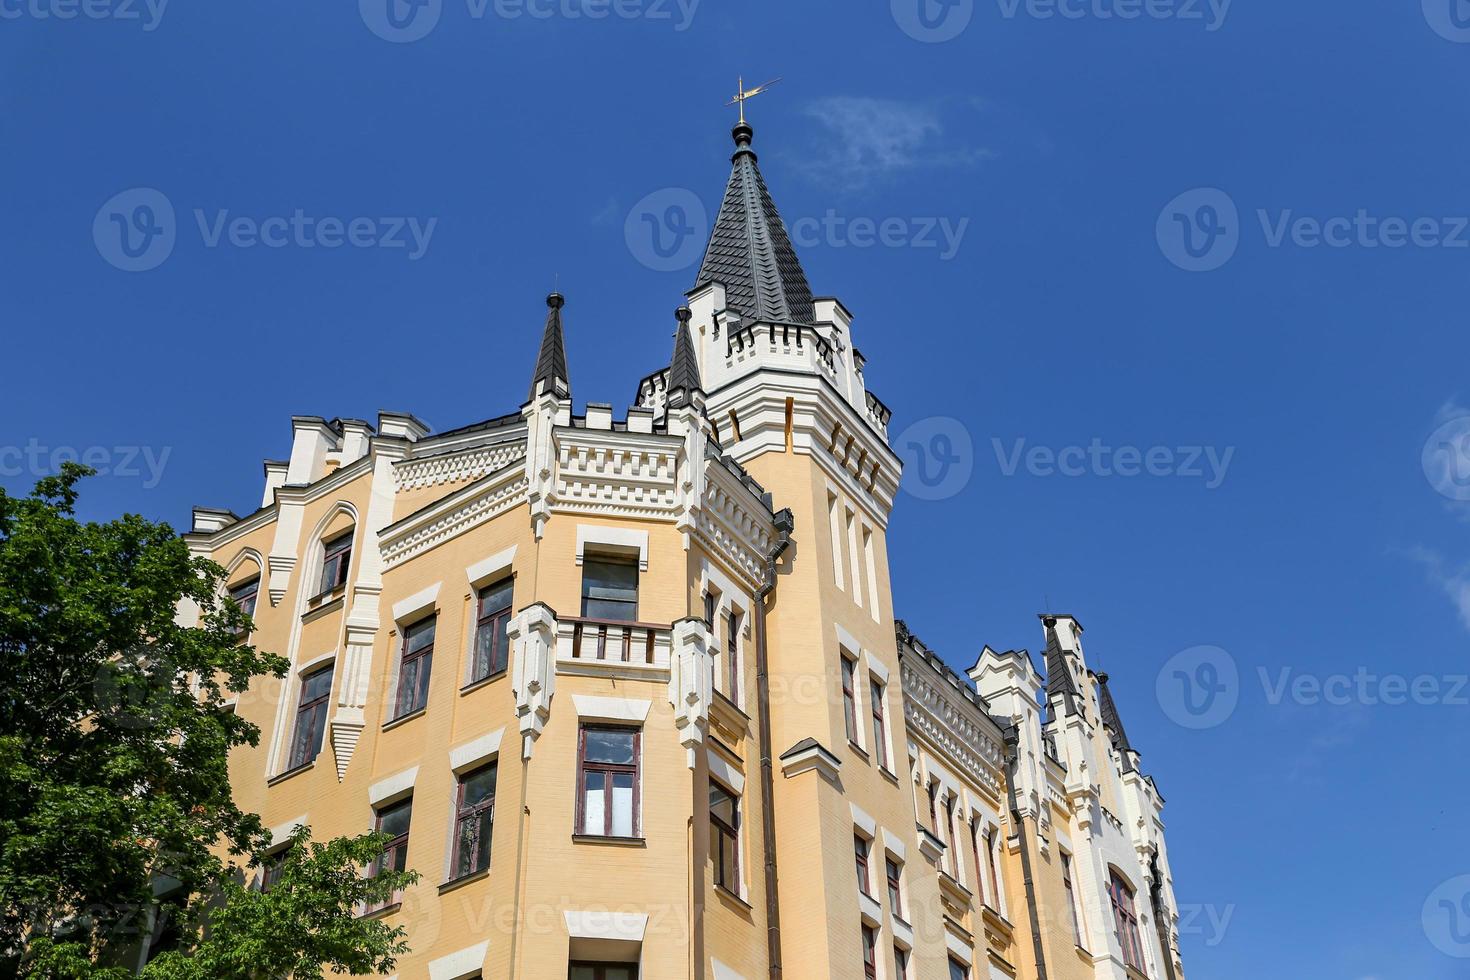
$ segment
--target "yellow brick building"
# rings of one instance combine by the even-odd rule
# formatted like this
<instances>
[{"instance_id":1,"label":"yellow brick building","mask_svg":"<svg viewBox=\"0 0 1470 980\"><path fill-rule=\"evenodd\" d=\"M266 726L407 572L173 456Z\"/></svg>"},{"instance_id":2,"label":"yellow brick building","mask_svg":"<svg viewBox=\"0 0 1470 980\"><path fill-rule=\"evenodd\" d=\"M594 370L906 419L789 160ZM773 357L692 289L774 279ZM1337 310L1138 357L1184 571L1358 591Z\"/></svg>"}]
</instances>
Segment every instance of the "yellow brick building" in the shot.
<instances>
[{"instance_id":1,"label":"yellow brick building","mask_svg":"<svg viewBox=\"0 0 1470 980\"><path fill-rule=\"evenodd\" d=\"M401 979L878 978L882 980L1178 978L1177 920L1156 787L1140 772L1103 678L1086 671L1075 619L1046 617L1046 687L1027 653L985 650L964 679L894 619L885 538L901 467L887 440L888 409L868 389L848 310L837 299L814 297L758 167L749 125L739 124L728 185L697 282L679 311L671 365L645 378L625 414L597 402L575 414L560 295L549 296L529 394L517 412L436 434L412 415L382 412L376 421L295 417L289 458L266 462L261 509L247 516L196 508L190 546L228 568L228 590L254 611L254 643L290 659L289 677L256 683L235 707L265 734L231 759L236 796L281 838L300 823L322 838L379 828L394 836L386 861L421 872L421 881L373 915L406 925L413 952L399 963Z\"/></svg>"}]
</instances>

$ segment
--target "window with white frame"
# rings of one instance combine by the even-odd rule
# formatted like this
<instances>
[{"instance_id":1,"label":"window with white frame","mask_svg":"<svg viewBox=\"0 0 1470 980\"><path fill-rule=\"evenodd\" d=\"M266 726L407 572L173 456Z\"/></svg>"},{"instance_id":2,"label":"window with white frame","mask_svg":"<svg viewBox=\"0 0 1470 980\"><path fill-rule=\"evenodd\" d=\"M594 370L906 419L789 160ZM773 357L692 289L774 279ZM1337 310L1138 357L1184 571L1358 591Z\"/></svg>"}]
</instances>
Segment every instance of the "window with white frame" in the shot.
<instances>
[{"instance_id":1,"label":"window with white frame","mask_svg":"<svg viewBox=\"0 0 1470 980\"><path fill-rule=\"evenodd\" d=\"M849 742L855 745L859 745L858 714L856 692L856 660L843 653L841 657L841 683L844 711L845 734Z\"/></svg>"},{"instance_id":2,"label":"window with white frame","mask_svg":"<svg viewBox=\"0 0 1470 980\"><path fill-rule=\"evenodd\" d=\"M321 597L345 586L348 577L352 552L353 537L355 529L351 528L323 541L323 554L318 582L317 597Z\"/></svg>"},{"instance_id":3,"label":"window with white frame","mask_svg":"<svg viewBox=\"0 0 1470 980\"><path fill-rule=\"evenodd\" d=\"M1060 853L1063 882L1066 900L1070 912L1075 942L1077 946L1085 948L1084 934L1082 929L1073 879L1073 859L1070 853L1064 851Z\"/></svg>"}]
</instances>

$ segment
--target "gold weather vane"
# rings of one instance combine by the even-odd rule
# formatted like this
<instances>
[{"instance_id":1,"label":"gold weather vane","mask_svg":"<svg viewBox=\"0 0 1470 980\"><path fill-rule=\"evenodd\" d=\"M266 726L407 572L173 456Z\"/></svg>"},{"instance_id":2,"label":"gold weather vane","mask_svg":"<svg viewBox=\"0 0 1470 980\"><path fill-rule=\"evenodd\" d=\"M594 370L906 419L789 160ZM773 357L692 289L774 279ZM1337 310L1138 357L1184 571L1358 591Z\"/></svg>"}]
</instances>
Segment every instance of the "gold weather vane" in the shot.
<instances>
[{"instance_id":1,"label":"gold weather vane","mask_svg":"<svg viewBox=\"0 0 1470 980\"><path fill-rule=\"evenodd\" d=\"M743 76L738 81L737 96L725 105L739 105L740 113L739 124L745 124L745 101L763 93L783 79L778 77L748 90L744 89Z\"/></svg>"}]
</instances>

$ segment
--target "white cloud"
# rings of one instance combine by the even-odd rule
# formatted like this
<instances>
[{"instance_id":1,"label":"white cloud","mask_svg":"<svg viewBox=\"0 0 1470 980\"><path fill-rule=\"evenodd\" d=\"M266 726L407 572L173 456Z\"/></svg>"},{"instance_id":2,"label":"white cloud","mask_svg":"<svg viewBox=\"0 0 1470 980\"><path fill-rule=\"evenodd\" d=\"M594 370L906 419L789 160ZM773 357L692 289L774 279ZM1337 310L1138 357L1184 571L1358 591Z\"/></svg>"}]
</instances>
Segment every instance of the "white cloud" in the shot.
<instances>
[{"instance_id":1,"label":"white cloud","mask_svg":"<svg viewBox=\"0 0 1470 980\"><path fill-rule=\"evenodd\" d=\"M1408 552L1409 556L1420 563L1425 569L1431 583L1440 588L1455 606L1463 625L1470 631L1470 569L1453 567L1438 553L1428 548L1416 547Z\"/></svg>"},{"instance_id":2,"label":"white cloud","mask_svg":"<svg viewBox=\"0 0 1470 980\"><path fill-rule=\"evenodd\" d=\"M820 180L837 179L850 186L859 186L872 180L923 168L970 166L995 154L985 148L952 146L946 139L945 127L936 107L893 99L852 96L834 96L813 101L804 107L805 114L820 124L822 145L810 156L813 172Z\"/></svg>"}]
</instances>

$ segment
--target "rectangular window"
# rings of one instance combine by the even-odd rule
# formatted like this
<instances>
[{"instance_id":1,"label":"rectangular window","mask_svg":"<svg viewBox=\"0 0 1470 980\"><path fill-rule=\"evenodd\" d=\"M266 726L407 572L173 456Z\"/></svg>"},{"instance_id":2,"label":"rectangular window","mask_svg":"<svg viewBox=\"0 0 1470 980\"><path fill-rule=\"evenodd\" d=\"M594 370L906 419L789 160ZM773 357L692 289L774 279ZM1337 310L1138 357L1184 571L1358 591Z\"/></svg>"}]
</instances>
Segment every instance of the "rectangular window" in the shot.
<instances>
[{"instance_id":1,"label":"rectangular window","mask_svg":"<svg viewBox=\"0 0 1470 980\"><path fill-rule=\"evenodd\" d=\"M982 904L986 904L984 865L980 856L980 828L978 816L972 816L969 827L969 840L975 872L976 893Z\"/></svg>"},{"instance_id":2,"label":"rectangular window","mask_svg":"<svg viewBox=\"0 0 1470 980\"><path fill-rule=\"evenodd\" d=\"M894 951L895 976L897 980L909 980L909 972L910 952L901 947L895 946Z\"/></svg>"},{"instance_id":3,"label":"rectangular window","mask_svg":"<svg viewBox=\"0 0 1470 980\"><path fill-rule=\"evenodd\" d=\"M957 841L954 833L955 823L954 814L956 802L955 796L951 795L946 800L944 804L945 816L945 831L944 838L946 845L946 860L949 872L957 881L960 877L960 860L956 845Z\"/></svg>"},{"instance_id":4,"label":"rectangular window","mask_svg":"<svg viewBox=\"0 0 1470 980\"><path fill-rule=\"evenodd\" d=\"M1061 862L1064 888L1073 926L1075 943L1079 946L1083 946L1082 934L1080 925L1072 876L1072 856L1062 851Z\"/></svg>"},{"instance_id":5,"label":"rectangular window","mask_svg":"<svg viewBox=\"0 0 1470 980\"><path fill-rule=\"evenodd\" d=\"M452 873L455 879L489 869L498 764L492 763L463 775L458 781L455 805L456 819Z\"/></svg>"},{"instance_id":6,"label":"rectangular window","mask_svg":"<svg viewBox=\"0 0 1470 980\"><path fill-rule=\"evenodd\" d=\"M401 658L394 718L401 718L423 709L426 705L432 662L436 623L436 617L432 616L404 629Z\"/></svg>"},{"instance_id":7,"label":"rectangular window","mask_svg":"<svg viewBox=\"0 0 1470 980\"><path fill-rule=\"evenodd\" d=\"M731 701L738 704L739 698L739 684L740 672L738 650L738 639L740 627L740 617L738 612L730 611L727 620L726 651L727 688L726 693Z\"/></svg>"},{"instance_id":8,"label":"rectangular window","mask_svg":"<svg viewBox=\"0 0 1470 980\"><path fill-rule=\"evenodd\" d=\"M630 560L587 558L583 566L582 617L613 622L637 622L639 565Z\"/></svg>"},{"instance_id":9,"label":"rectangular window","mask_svg":"<svg viewBox=\"0 0 1470 980\"><path fill-rule=\"evenodd\" d=\"M736 796L711 781L710 786L710 842L711 858L714 869L714 883L738 895L740 891L739 870L739 802Z\"/></svg>"},{"instance_id":10,"label":"rectangular window","mask_svg":"<svg viewBox=\"0 0 1470 980\"><path fill-rule=\"evenodd\" d=\"M894 858L885 858L885 869L889 903L891 914L903 919L903 907L901 897L901 869L899 864Z\"/></svg>"},{"instance_id":11,"label":"rectangular window","mask_svg":"<svg viewBox=\"0 0 1470 980\"><path fill-rule=\"evenodd\" d=\"M871 897L872 892L869 865L869 855L870 843L860 835L854 835L855 867L859 889L863 894Z\"/></svg>"},{"instance_id":12,"label":"rectangular window","mask_svg":"<svg viewBox=\"0 0 1470 980\"><path fill-rule=\"evenodd\" d=\"M635 729L594 726L584 726L580 733L579 757L578 824L581 834L588 835L632 838L639 835L638 813L640 732Z\"/></svg>"},{"instance_id":13,"label":"rectangular window","mask_svg":"<svg viewBox=\"0 0 1470 980\"><path fill-rule=\"evenodd\" d=\"M953 957L948 958L949 974L949 980L970 980L970 970L968 966Z\"/></svg>"},{"instance_id":14,"label":"rectangular window","mask_svg":"<svg viewBox=\"0 0 1470 980\"><path fill-rule=\"evenodd\" d=\"M508 627L511 616L513 589L513 579L507 579L481 589L477 594L475 646L470 682L475 682L505 671L508 664Z\"/></svg>"},{"instance_id":15,"label":"rectangular window","mask_svg":"<svg viewBox=\"0 0 1470 980\"><path fill-rule=\"evenodd\" d=\"M385 870L404 871L407 866L406 860L412 809L412 797L376 810L374 831L388 836L383 855L370 867L370 876L375 876ZM371 907L367 911L374 911L399 902L401 895L395 894L381 904Z\"/></svg>"},{"instance_id":16,"label":"rectangular window","mask_svg":"<svg viewBox=\"0 0 1470 980\"><path fill-rule=\"evenodd\" d=\"M996 828L992 827L986 831L986 851L989 874L995 902L994 909L1003 912L1002 883L996 862L997 836Z\"/></svg>"},{"instance_id":17,"label":"rectangular window","mask_svg":"<svg viewBox=\"0 0 1470 980\"><path fill-rule=\"evenodd\" d=\"M862 927L863 960L865 980L877 980L877 939L876 930L865 923Z\"/></svg>"},{"instance_id":18,"label":"rectangular window","mask_svg":"<svg viewBox=\"0 0 1470 980\"><path fill-rule=\"evenodd\" d=\"M1142 949L1134 906L1134 892L1115 872L1110 875L1109 895L1114 915L1116 932L1126 964L1141 972L1144 972Z\"/></svg>"},{"instance_id":19,"label":"rectangular window","mask_svg":"<svg viewBox=\"0 0 1470 980\"><path fill-rule=\"evenodd\" d=\"M885 692L883 685L874 679L870 684L870 691L873 733L874 737L873 753L880 766L888 768L888 759L886 741L885 708L884 698Z\"/></svg>"},{"instance_id":20,"label":"rectangular window","mask_svg":"<svg viewBox=\"0 0 1470 980\"><path fill-rule=\"evenodd\" d=\"M870 611L874 620L878 621L881 617L878 600L878 587L875 555L871 531L865 527L862 532L862 544L867 576L867 585Z\"/></svg>"},{"instance_id":21,"label":"rectangular window","mask_svg":"<svg viewBox=\"0 0 1470 980\"><path fill-rule=\"evenodd\" d=\"M860 560L857 539L855 512L845 509L845 517L847 544L848 551L850 558L850 567L852 588L851 593L854 602L860 607L863 603L861 581Z\"/></svg>"},{"instance_id":22,"label":"rectangular window","mask_svg":"<svg viewBox=\"0 0 1470 980\"><path fill-rule=\"evenodd\" d=\"M318 594L323 595L346 585L351 557L354 530L350 529L324 543L324 550Z\"/></svg>"},{"instance_id":23,"label":"rectangular window","mask_svg":"<svg viewBox=\"0 0 1470 980\"><path fill-rule=\"evenodd\" d=\"M595 963L578 961L570 964L569 973L569 980L637 980L638 968L636 964L626 963Z\"/></svg>"},{"instance_id":24,"label":"rectangular window","mask_svg":"<svg viewBox=\"0 0 1470 980\"><path fill-rule=\"evenodd\" d=\"M244 582L229 588L228 592L229 596L239 607L246 616L253 617L257 602L260 580L259 575Z\"/></svg>"},{"instance_id":25,"label":"rectangular window","mask_svg":"<svg viewBox=\"0 0 1470 980\"><path fill-rule=\"evenodd\" d=\"M266 857L263 863L260 889L263 893L270 891L279 881L282 875L287 854L287 849L282 849L273 854Z\"/></svg>"},{"instance_id":26,"label":"rectangular window","mask_svg":"<svg viewBox=\"0 0 1470 980\"><path fill-rule=\"evenodd\" d=\"M936 837L940 837L937 813L937 799L939 788L938 780L931 778L927 786L928 802L928 808L930 820L930 827Z\"/></svg>"},{"instance_id":27,"label":"rectangular window","mask_svg":"<svg viewBox=\"0 0 1470 980\"><path fill-rule=\"evenodd\" d=\"M704 620L706 625L710 630L714 630L716 607L716 599L714 594L709 591L705 591L702 598L703 602Z\"/></svg>"},{"instance_id":28,"label":"rectangular window","mask_svg":"<svg viewBox=\"0 0 1470 980\"><path fill-rule=\"evenodd\" d=\"M855 662L845 656L841 659L841 678L844 707L844 715L847 739L856 745L858 736L857 725L857 716L854 685Z\"/></svg>"},{"instance_id":29,"label":"rectangular window","mask_svg":"<svg viewBox=\"0 0 1470 980\"><path fill-rule=\"evenodd\" d=\"M301 677L300 681L301 691L293 731L290 756L288 760L288 771L300 768L314 761L321 749L324 733L334 672L331 665Z\"/></svg>"}]
</instances>

